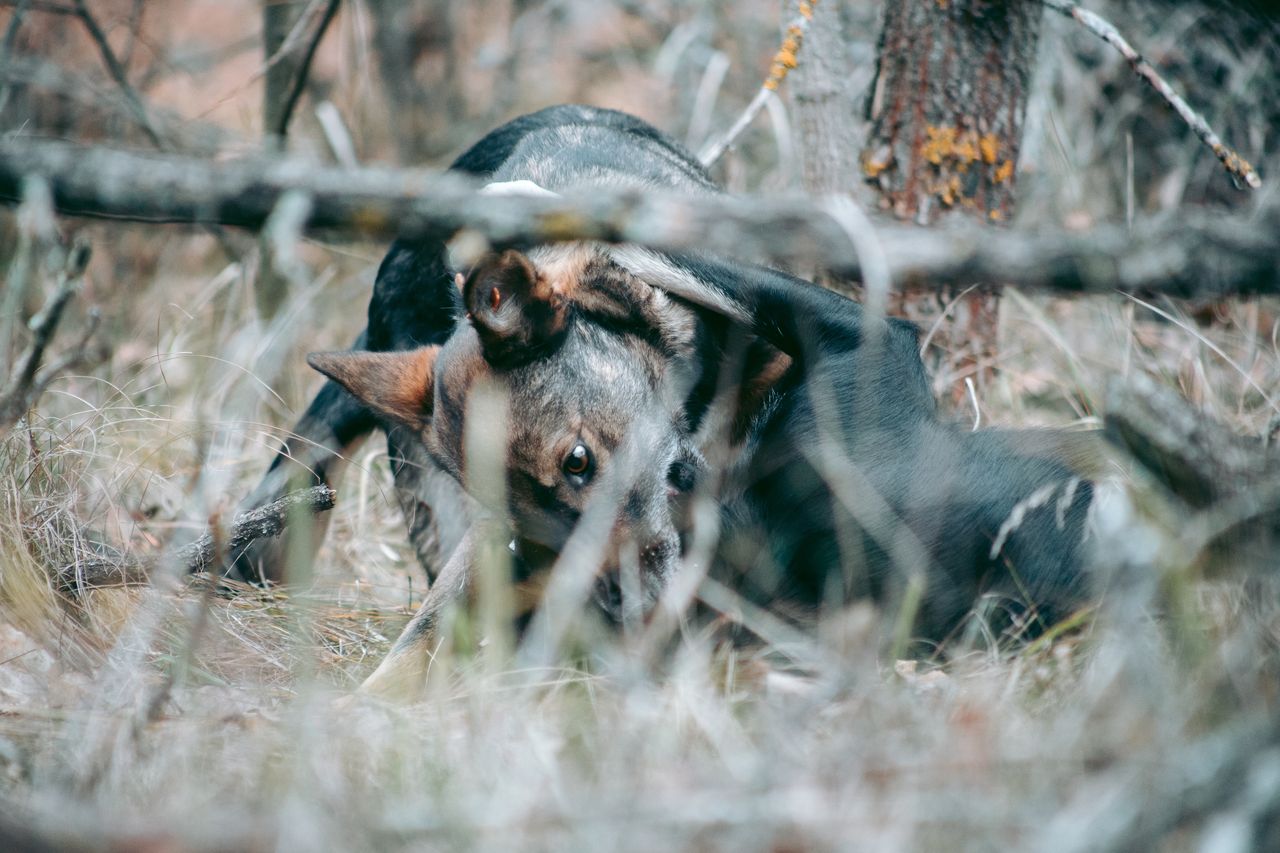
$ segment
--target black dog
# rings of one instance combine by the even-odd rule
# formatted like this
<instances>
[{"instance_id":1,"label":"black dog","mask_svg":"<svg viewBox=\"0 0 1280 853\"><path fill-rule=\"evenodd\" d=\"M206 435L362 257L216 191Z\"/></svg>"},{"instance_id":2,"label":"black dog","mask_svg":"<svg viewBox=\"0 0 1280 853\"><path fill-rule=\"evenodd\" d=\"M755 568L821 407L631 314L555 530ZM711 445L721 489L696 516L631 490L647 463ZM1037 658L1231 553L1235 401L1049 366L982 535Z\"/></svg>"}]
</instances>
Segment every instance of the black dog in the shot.
<instances>
[{"instance_id":1,"label":"black dog","mask_svg":"<svg viewBox=\"0 0 1280 853\"><path fill-rule=\"evenodd\" d=\"M597 530L583 536L599 569L595 599L613 620L647 614L688 550L688 503L703 495L719 506L720 532L709 572L752 600L796 614L860 597L913 606L915 635L939 639L957 626L982 594L997 593L1045 624L1083 603L1082 540L1093 487L1021 433L970 432L939 420L926 381L913 325L867 315L854 301L781 272L724 258L668 255L632 246L561 244L488 256L463 272L450 268L445 244L394 244L379 270L365 331L350 352L313 355L310 363L330 377L251 501L259 504L286 489L299 471L314 480L330 480L344 449L379 425L387 430L400 499L420 556L431 573L442 553L451 553L424 605L369 685L378 691L399 691L422 674L438 610L469 587L481 528L513 541L518 582L546 563L589 521ZM522 117L489 134L461 157L453 168L489 180L500 190L562 193L628 185L703 194L717 191L702 167L676 144L639 119L608 110L566 105ZM478 388L500 388L513 415L505 432L505 498L499 507L472 500L466 451L468 407ZM241 555L236 567L250 578L272 578L277 555L262 549Z\"/></svg>"}]
</instances>

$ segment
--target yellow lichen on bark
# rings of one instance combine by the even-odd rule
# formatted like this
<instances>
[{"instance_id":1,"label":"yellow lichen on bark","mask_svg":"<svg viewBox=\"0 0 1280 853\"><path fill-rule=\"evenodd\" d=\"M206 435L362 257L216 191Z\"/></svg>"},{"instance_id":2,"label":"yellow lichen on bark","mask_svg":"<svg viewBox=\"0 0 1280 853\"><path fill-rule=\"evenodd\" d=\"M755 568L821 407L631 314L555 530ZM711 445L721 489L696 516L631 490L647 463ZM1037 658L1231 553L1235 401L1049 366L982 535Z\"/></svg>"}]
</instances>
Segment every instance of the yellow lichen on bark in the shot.
<instances>
[{"instance_id":1,"label":"yellow lichen on bark","mask_svg":"<svg viewBox=\"0 0 1280 853\"><path fill-rule=\"evenodd\" d=\"M888 169L892 163L892 151L885 146L873 153L865 153L862 159L863 174L869 179L875 180Z\"/></svg>"},{"instance_id":2,"label":"yellow lichen on bark","mask_svg":"<svg viewBox=\"0 0 1280 853\"><path fill-rule=\"evenodd\" d=\"M979 139L979 146L982 156L984 162L989 165L995 165L1000 151L1000 140L995 134L989 133Z\"/></svg>"},{"instance_id":3,"label":"yellow lichen on bark","mask_svg":"<svg viewBox=\"0 0 1280 853\"><path fill-rule=\"evenodd\" d=\"M954 151L954 158L960 172L967 172L969 165L976 161L979 157L978 147L976 134L971 131L967 131L958 138Z\"/></svg>"},{"instance_id":4,"label":"yellow lichen on bark","mask_svg":"<svg viewBox=\"0 0 1280 853\"><path fill-rule=\"evenodd\" d=\"M966 172L969 166L980 160L992 165L998 153L999 140L991 134L980 138L974 130L961 131L958 127L928 125L926 129L926 139L921 150L922 156L934 166L952 165L960 172Z\"/></svg>"},{"instance_id":5,"label":"yellow lichen on bark","mask_svg":"<svg viewBox=\"0 0 1280 853\"><path fill-rule=\"evenodd\" d=\"M942 184L940 193L938 194L941 201L948 207L954 206L958 200L962 198L963 190L962 184L960 179L957 175L953 175Z\"/></svg>"},{"instance_id":6,"label":"yellow lichen on bark","mask_svg":"<svg viewBox=\"0 0 1280 853\"><path fill-rule=\"evenodd\" d=\"M955 149L957 130L953 127L940 127L929 125L926 129L927 138L920 151L927 161L936 166L941 166L945 160L951 156Z\"/></svg>"}]
</instances>

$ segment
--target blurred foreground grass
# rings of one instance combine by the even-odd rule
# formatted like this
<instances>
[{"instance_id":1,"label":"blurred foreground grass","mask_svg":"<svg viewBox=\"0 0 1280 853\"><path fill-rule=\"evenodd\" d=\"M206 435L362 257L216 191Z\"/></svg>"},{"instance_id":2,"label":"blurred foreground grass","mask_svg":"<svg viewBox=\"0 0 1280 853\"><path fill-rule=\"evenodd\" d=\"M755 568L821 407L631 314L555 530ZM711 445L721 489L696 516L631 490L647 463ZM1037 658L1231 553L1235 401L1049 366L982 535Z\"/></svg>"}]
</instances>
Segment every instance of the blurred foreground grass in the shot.
<instances>
[{"instance_id":1,"label":"blurred foreground grass","mask_svg":"<svg viewBox=\"0 0 1280 853\"><path fill-rule=\"evenodd\" d=\"M109 363L54 384L29 420L0 440L0 832L27 823L66 848L167 849L809 849L1091 849L1150 819L1163 850L1243 850L1275 840L1276 823L1249 824L1250 800L1193 808L1185 792L1231 750L1218 742L1278 714L1280 605L1274 580L1208 582L1186 572L1160 579L1169 611L1109 607L1033 644L997 643L976 629L923 662L886 659L865 606L834 614L804 647L732 649L708 634L689 636L661 666L645 665L627 640L596 637L588 652L543 669L466 653L436 662L428 701L403 710L340 702L383 655L425 590L391 493L384 445L374 438L354 455L310 582L296 589L206 599L199 584L176 578L151 590L98 590L72 599L55 592L49 576L89 530L113 545L155 551L234 509L319 381L302 364L305 351L340 347L356 337L382 246L300 246L303 273L272 320L260 320L254 305L255 251L230 262L209 235L95 225L82 228L96 251L77 311L103 305ZM1150 374L1238 432L1260 435L1275 416L1280 384L1280 301L1252 300L1213 306L1150 305L1113 296L1067 301L1010 293L1003 301L999 363L974 392L983 424L1096 427L1111 377ZM1061 22L1049 24L1020 180L1021 216L1030 223L1116 220L1130 196L1141 216L1163 215L1188 203L1233 204L1212 156L1161 117L1119 60ZM772 30L722 15L697 19L686 58L657 63L634 33L596 50L595 98L682 127L713 36L730 40L752 25L744 54L773 50ZM1266 75L1265 45L1240 44L1215 91L1177 49L1204 18L1124 5L1148 44L1245 147L1274 187L1277 162L1267 113L1250 110L1278 85ZM762 131L747 146L730 180L771 188L796 171ZM335 99L343 106L369 90L367 72L344 54L335 58ZM511 108L573 98L581 89L532 74ZM966 361L935 351L930 358L940 395L965 379ZM1137 137L1136 198L1126 191L1126 136ZM875 30L850 34L852 54L870 59ZM1241 783L1254 798L1280 797L1275 779ZM440 137L486 129L441 116ZM33 278L30 303L50 285L47 270ZM726 96L718 111L714 127L741 105ZM11 260L18 238L8 230L2 253ZM1186 818L1156 819L1183 805Z\"/></svg>"}]
</instances>

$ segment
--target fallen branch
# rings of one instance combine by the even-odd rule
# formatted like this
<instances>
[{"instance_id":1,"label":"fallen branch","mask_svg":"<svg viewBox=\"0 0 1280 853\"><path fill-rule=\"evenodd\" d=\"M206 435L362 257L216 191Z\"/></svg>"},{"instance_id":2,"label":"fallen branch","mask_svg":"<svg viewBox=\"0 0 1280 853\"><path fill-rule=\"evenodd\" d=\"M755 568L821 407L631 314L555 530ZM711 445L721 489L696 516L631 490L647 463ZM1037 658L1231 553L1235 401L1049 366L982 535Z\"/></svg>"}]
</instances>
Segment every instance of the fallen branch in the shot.
<instances>
[{"instance_id":1,"label":"fallen branch","mask_svg":"<svg viewBox=\"0 0 1280 853\"><path fill-rule=\"evenodd\" d=\"M1269 480L1280 480L1280 448L1269 446L1264 438L1242 436L1198 411L1177 392L1144 374L1136 374L1124 382L1116 382L1109 390L1107 399L1106 436L1116 445L1123 448L1148 471L1191 507L1203 508L1236 496Z\"/></svg>"},{"instance_id":2,"label":"fallen branch","mask_svg":"<svg viewBox=\"0 0 1280 853\"><path fill-rule=\"evenodd\" d=\"M1143 851L1163 848L1171 838L1194 837L1193 829L1200 829L1199 838L1208 838L1208 824L1216 815L1233 818L1237 831L1229 837L1247 839L1239 849L1252 849L1249 842L1274 837L1264 828L1275 825L1280 802L1276 795L1276 756L1280 741L1280 718L1263 714L1223 728L1169 754L1161 755L1155 771L1135 780L1131 767L1104 777L1104 785L1086 785L1075 807L1065 811L1047 827L1045 848L1060 851Z\"/></svg>"},{"instance_id":3,"label":"fallen branch","mask_svg":"<svg viewBox=\"0 0 1280 853\"><path fill-rule=\"evenodd\" d=\"M1098 15L1068 0L1042 0L1045 6L1073 19L1115 48L1127 61L1135 73L1145 80L1177 113L1215 154L1230 174L1238 181L1255 190L1262 186L1261 178L1251 165L1223 142L1204 119L1164 80L1150 63L1132 47L1113 25Z\"/></svg>"},{"instance_id":4,"label":"fallen branch","mask_svg":"<svg viewBox=\"0 0 1280 853\"><path fill-rule=\"evenodd\" d=\"M57 581L60 588L70 591L110 586L146 584L152 573L162 564L173 563L183 566L188 573L208 572L230 563L251 543L262 538L279 536L294 514L302 511L317 514L333 508L336 498L336 491L329 486L321 485L290 493L266 505L238 514L233 521L228 535L218 538L213 530L203 534L193 542L166 555L145 557L122 554L97 555L84 557L58 571Z\"/></svg>"},{"instance_id":5,"label":"fallen branch","mask_svg":"<svg viewBox=\"0 0 1280 853\"><path fill-rule=\"evenodd\" d=\"M218 224L260 230L283 195L294 190L312 201L306 231L377 239L404 238L448 239L466 229L500 247L582 239L634 243L669 251L704 251L742 258L746 252L787 264L818 266L850 278L861 276L861 263L845 229L828 212L831 202L786 198L712 196L690 197L630 190L561 197L481 196L476 183L456 174L369 167L342 169L269 158L224 162L18 138L0 141L0 199L19 200L24 177L37 174L49 183L57 210L64 214L149 222ZM1248 215L1226 216L1214 211L1129 228L1103 226L1087 232L996 230L965 224L927 230L881 220L873 224L895 289L981 283L1068 292L1119 291L1210 299L1280 291L1280 205Z\"/></svg>"},{"instance_id":6,"label":"fallen branch","mask_svg":"<svg viewBox=\"0 0 1280 853\"><path fill-rule=\"evenodd\" d=\"M1127 453L1156 482L1161 484L1176 504L1182 553L1194 557L1210 553L1220 558L1212 562L1238 573L1242 566L1260 566L1269 572L1273 568L1276 541L1280 534L1280 450L1261 437L1242 436L1202 413L1173 390L1140 373L1123 382L1115 382L1108 392L1105 434L1110 442Z\"/></svg>"}]
</instances>

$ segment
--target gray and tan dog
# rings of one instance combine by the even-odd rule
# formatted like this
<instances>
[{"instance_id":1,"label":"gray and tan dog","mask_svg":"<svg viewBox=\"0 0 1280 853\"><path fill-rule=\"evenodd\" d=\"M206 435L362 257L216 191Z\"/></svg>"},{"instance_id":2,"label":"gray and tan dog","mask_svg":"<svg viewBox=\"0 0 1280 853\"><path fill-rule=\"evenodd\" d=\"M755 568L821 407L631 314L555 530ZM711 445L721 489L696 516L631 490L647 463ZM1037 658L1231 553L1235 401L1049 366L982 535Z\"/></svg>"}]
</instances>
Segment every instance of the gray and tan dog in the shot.
<instances>
[{"instance_id":1,"label":"gray and tan dog","mask_svg":"<svg viewBox=\"0 0 1280 853\"><path fill-rule=\"evenodd\" d=\"M315 481L330 480L345 449L378 426L387 431L400 501L433 584L424 605L363 689L383 695L411 695L423 679L441 610L470 590L478 548L486 537L512 541L517 585L550 562L586 520L596 520L595 601L610 619L644 618L685 560L690 496L709 497L720 510L718 545L706 570L756 603L805 615L864 596L888 603L916 600L914 634L936 640L955 630L982 594L1000 595L1029 620L1046 625L1084 601L1081 540L1093 490L1049 450L1056 442L996 431L969 432L938 419L910 324L866 315L856 302L778 271L721 257L668 255L637 247L571 243L491 254L466 271L451 270L444 244L397 242L379 269L366 329L352 351L312 355L309 362L329 378L250 502L259 504L285 490L298 472ZM699 164L679 146L640 120L614 111L564 105L518 119L487 135L453 165L504 189L561 193L626 186L692 193L718 192ZM505 499L495 506L470 479L465 445L472 402L479 389L501 389L511 413L504 434ZM235 568L249 579L273 579L279 556L262 546L240 555Z\"/></svg>"}]
</instances>

